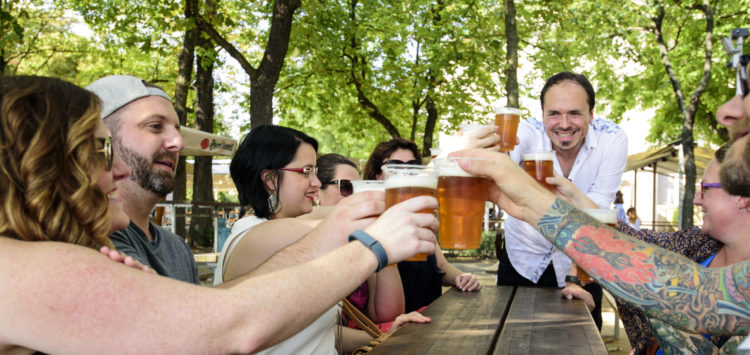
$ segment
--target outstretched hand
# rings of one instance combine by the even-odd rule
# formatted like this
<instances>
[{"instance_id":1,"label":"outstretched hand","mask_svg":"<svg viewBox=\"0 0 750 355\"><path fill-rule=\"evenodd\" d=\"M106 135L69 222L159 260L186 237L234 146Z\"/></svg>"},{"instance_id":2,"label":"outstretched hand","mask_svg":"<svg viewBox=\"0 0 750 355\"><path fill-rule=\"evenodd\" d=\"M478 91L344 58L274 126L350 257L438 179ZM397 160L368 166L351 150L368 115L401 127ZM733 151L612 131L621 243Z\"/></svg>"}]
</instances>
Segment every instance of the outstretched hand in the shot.
<instances>
[{"instance_id":1,"label":"outstretched hand","mask_svg":"<svg viewBox=\"0 0 750 355\"><path fill-rule=\"evenodd\" d=\"M566 283L566 286L562 289L561 293L564 298L571 300L574 298L580 299L584 301L590 310L593 310L595 307L595 303L593 298L591 294L580 286L576 284Z\"/></svg>"},{"instance_id":2,"label":"outstretched hand","mask_svg":"<svg viewBox=\"0 0 750 355\"><path fill-rule=\"evenodd\" d=\"M108 257L112 260L123 264L130 267L149 273L156 274L156 273L153 269L146 265L144 265L137 260L129 256L123 254L116 250L112 250L105 246L100 248L100 253Z\"/></svg>"},{"instance_id":3,"label":"outstretched hand","mask_svg":"<svg viewBox=\"0 0 750 355\"><path fill-rule=\"evenodd\" d=\"M476 276L476 275L469 273L464 273L455 277L455 286L462 291L466 292L477 291L481 290L482 286Z\"/></svg>"},{"instance_id":4,"label":"outstretched hand","mask_svg":"<svg viewBox=\"0 0 750 355\"><path fill-rule=\"evenodd\" d=\"M399 315L394 321L391 327L387 333L394 333L397 329L410 322L417 323L427 323L431 322L431 318L427 317L416 311L408 313Z\"/></svg>"},{"instance_id":5,"label":"outstretched hand","mask_svg":"<svg viewBox=\"0 0 750 355\"><path fill-rule=\"evenodd\" d=\"M436 241L435 234L438 228L438 222L433 213L421 213L420 211L437 209L437 199L430 196L418 196L396 204L387 210L371 225L365 231L379 241L386 251L390 264L406 259L418 253L434 254Z\"/></svg>"}]
</instances>

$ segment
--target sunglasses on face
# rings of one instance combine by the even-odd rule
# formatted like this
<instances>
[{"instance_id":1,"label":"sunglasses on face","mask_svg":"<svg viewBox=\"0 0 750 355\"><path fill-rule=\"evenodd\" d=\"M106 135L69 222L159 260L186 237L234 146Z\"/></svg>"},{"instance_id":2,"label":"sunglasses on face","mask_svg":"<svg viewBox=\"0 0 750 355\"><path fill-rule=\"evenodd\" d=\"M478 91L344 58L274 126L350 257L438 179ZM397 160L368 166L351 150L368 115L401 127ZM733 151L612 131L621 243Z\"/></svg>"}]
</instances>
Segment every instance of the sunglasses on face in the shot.
<instances>
[{"instance_id":1,"label":"sunglasses on face","mask_svg":"<svg viewBox=\"0 0 750 355\"><path fill-rule=\"evenodd\" d=\"M722 185L719 183L707 183L701 182L700 185L700 193L701 199L704 199L704 195L705 191L709 188L722 188Z\"/></svg>"},{"instance_id":2,"label":"sunglasses on face","mask_svg":"<svg viewBox=\"0 0 750 355\"><path fill-rule=\"evenodd\" d=\"M103 153L105 157L106 164L106 168L105 170L109 171L112 169L114 153L112 143L111 136L104 138L97 138L97 140L101 145L103 147L95 152Z\"/></svg>"},{"instance_id":3,"label":"sunglasses on face","mask_svg":"<svg viewBox=\"0 0 750 355\"><path fill-rule=\"evenodd\" d=\"M404 161L396 159L389 159L391 160L387 160L382 164L385 165L402 165L406 164L411 165L420 165L422 164L421 160L416 159L407 161Z\"/></svg>"},{"instance_id":4,"label":"sunglasses on face","mask_svg":"<svg viewBox=\"0 0 750 355\"><path fill-rule=\"evenodd\" d=\"M280 168L279 170L296 172L305 175L308 179L312 176L316 176L318 171L318 167L311 167L307 166L309 167L299 168Z\"/></svg>"},{"instance_id":5,"label":"sunglasses on face","mask_svg":"<svg viewBox=\"0 0 750 355\"><path fill-rule=\"evenodd\" d=\"M338 185L339 190L340 194L344 197L346 197L352 194L353 192L353 186L351 181L347 179L340 179L322 183L320 184L324 187L328 185Z\"/></svg>"}]
</instances>

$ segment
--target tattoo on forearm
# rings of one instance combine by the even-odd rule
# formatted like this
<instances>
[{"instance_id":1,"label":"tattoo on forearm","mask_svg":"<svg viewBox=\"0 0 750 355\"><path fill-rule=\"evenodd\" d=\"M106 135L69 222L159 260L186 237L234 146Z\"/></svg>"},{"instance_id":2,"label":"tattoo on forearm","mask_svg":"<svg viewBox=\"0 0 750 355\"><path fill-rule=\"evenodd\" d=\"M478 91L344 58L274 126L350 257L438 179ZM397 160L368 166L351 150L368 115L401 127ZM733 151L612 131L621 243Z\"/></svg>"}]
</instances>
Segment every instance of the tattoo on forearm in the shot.
<instances>
[{"instance_id":1,"label":"tattoo on forearm","mask_svg":"<svg viewBox=\"0 0 750 355\"><path fill-rule=\"evenodd\" d=\"M563 251L611 292L646 312L648 316L658 318L681 329L692 331L722 334L746 334L750 327L750 261L719 269L707 269L682 256L619 233L582 212L561 199L557 200L540 220L537 227L545 237Z\"/></svg>"}]
</instances>

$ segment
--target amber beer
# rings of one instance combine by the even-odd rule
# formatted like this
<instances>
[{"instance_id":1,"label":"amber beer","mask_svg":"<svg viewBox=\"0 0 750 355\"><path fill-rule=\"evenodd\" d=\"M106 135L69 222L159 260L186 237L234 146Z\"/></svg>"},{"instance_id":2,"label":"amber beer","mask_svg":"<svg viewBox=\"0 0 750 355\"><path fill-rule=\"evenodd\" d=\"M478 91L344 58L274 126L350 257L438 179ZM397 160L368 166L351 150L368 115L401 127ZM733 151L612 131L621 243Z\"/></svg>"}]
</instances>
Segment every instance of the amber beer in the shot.
<instances>
[{"instance_id":1,"label":"amber beer","mask_svg":"<svg viewBox=\"0 0 750 355\"><path fill-rule=\"evenodd\" d=\"M614 229L617 227L617 209L583 209L583 211L598 221L605 224L610 227ZM588 273L587 273L579 267L578 269L577 276L582 283L585 284L593 282L593 280Z\"/></svg>"},{"instance_id":2,"label":"amber beer","mask_svg":"<svg viewBox=\"0 0 750 355\"><path fill-rule=\"evenodd\" d=\"M524 170L539 183L550 191L555 191L555 187L546 182L546 177L554 177L554 165L553 161L554 151L535 151L533 152L528 152L523 155L523 162Z\"/></svg>"},{"instance_id":3,"label":"amber beer","mask_svg":"<svg viewBox=\"0 0 750 355\"><path fill-rule=\"evenodd\" d=\"M511 151L514 149L516 140L518 126L520 121L521 113L520 109L509 107L495 108L495 123L498 128L498 133L500 137L500 144L499 142L500 151Z\"/></svg>"},{"instance_id":4,"label":"amber beer","mask_svg":"<svg viewBox=\"0 0 750 355\"><path fill-rule=\"evenodd\" d=\"M386 209L391 207L396 204L414 197L425 195L433 196L437 198L437 176L432 168L419 165L411 165L391 165L383 167L385 178L385 199ZM419 253L412 257L404 261L427 261L427 254L423 253ZM435 213L430 209L426 209L419 212L426 213Z\"/></svg>"},{"instance_id":5,"label":"amber beer","mask_svg":"<svg viewBox=\"0 0 750 355\"><path fill-rule=\"evenodd\" d=\"M438 216L440 222L439 233L439 241L441 248L452 249L476 249L480 247L482 231L482 222L485 210L489 180L485 178L473 176L465 172L458 164L461 158L448 158L435 160L438 171L438 199L439 203Z\"/></svg>"}]
</instances>

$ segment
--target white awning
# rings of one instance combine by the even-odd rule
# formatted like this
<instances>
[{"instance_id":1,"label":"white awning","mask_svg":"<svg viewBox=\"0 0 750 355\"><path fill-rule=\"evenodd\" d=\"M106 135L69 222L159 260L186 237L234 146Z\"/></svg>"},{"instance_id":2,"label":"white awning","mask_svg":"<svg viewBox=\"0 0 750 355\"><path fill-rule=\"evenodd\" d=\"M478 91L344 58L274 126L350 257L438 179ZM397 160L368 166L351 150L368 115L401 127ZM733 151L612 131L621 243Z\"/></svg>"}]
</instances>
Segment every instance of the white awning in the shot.
<instances>
[{"instance_id":1,"label":"white awning","mask_svg":"<svg viewBox=\"0 0 750 355\"><path fill-rule=\"evenodd\" d=\"M181 133L185 147L181 152L181 156L232 156L237 146L237 141L233 139L182 126L181 127Z\"/></svg>"}]
</instances>

